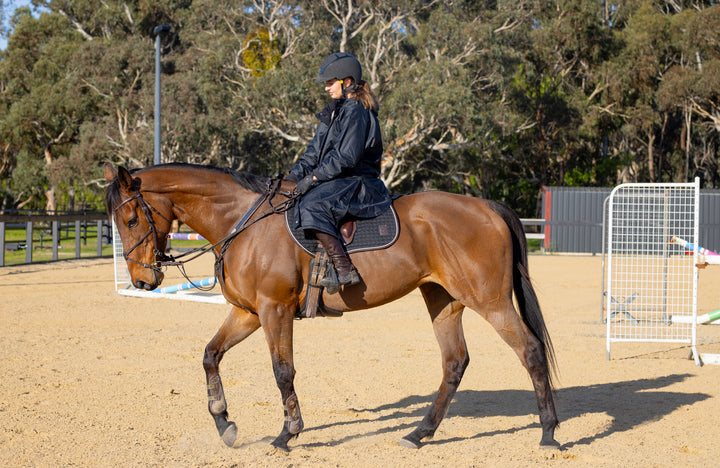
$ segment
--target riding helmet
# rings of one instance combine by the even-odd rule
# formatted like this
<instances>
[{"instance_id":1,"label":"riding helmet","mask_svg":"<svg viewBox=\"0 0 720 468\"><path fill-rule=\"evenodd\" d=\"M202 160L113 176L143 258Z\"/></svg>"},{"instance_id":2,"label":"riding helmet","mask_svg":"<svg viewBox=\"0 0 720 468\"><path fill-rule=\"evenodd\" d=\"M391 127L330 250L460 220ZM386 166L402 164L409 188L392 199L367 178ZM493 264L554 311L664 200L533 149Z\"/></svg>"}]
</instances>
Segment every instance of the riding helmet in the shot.
<instances>
[{"instance_id":1,"label":"riding helmet","mask_svg":"<svg viewBox=\"0 0 720 468\"><path fill-rule=\"evenodd\" d=\"M315 81L319 83L333 79L337 79L341 80L348 77L353 79L354 84L358 84L362 78L362 68L357 58L349 53L342 52L338 52L330 55L324 59L319 68L318 76Z\"/></svg>"}]
</instances>

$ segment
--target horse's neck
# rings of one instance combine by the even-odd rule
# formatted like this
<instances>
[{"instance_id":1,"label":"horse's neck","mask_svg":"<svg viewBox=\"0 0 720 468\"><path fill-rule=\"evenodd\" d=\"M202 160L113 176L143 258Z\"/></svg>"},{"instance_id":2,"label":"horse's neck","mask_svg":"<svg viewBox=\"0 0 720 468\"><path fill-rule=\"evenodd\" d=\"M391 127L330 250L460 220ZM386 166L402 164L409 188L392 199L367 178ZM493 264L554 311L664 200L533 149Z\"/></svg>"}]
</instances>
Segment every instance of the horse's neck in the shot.
<instances>
[{"instance_id":1,"label":"horse's neck","mask_svg":"<svg viewBox=\"0 0 720 468\"><path fill-rule=\"evenodd\" d=\"M259 195L242 188L236 184L212 184L211 187L215 190L208 190L207 186L197 190L179 191L170 196L174 213L178 220L185 224L210 242L214 243L226 236L249 208Z\"/></svg>"}]
</instances>

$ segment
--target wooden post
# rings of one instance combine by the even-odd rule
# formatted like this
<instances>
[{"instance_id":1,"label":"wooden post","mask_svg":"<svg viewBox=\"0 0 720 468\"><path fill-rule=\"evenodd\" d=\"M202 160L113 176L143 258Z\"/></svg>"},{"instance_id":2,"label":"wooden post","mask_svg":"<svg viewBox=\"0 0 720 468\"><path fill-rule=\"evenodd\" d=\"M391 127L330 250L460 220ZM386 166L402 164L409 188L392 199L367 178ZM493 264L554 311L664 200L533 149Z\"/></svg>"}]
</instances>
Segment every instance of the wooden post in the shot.
<instances>
[{"instance_id":1,"label":"wooden post","mask_svg":"<svg viewBox=\"0 0 720 468\"><path fill-rule=\"evenodd\" d=\"M103 228L103 222L102 220L98 220L97 222L96 220L97 232L97 255L98 257L102 256L102 250Z\"/></svg>"},{"instance_id":2,"label":"wooden post","mask_svg":"<svg viewBox=\"0 0 720 468\"><path fill-rule=\"evenodd\" d=\"M58 250L60 241L59 228L59 221L52 221L52 260L57 262L58 258Z\"/></svg>"},{"instance_id":3,"label":"wooden post","mask_svg":"<svg viewBox=\"0 0 720 468\"><path fill-rule=\"evenodd\" d=\"M0 222L0 267L5 266L4 262L5 250L5 224L4 222Z\"/></svg>"},{"instance_id":4,"label":"wooden post","mask_svg":"<svg viewBox=\"0 0 720 468\"><path fill-rule=\"evenodd\" d=\"M75 258L77 259L81 257L81 221L76 219L75 224Z\"/></svg>"},{"instance_id":5,"label":"wooden post","mask_svg":"<svg viewBox=\"0 0 720 468\"><path fill-rule=\"evenodd\" d=\"M33 245L33 226L32 221L27 221L26 224L26 263L32 263Z\"/></svg>"}]
</instances>

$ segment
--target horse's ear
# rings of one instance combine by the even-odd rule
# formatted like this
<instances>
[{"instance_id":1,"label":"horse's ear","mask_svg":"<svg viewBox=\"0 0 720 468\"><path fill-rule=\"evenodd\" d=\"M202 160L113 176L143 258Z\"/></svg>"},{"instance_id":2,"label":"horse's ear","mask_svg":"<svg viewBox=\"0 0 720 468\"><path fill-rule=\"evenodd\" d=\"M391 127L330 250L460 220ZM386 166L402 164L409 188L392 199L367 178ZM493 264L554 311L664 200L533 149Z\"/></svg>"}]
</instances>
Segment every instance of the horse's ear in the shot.
<instances>
[{"instance_id":1,"label":"horse's ear","mask_svg":"<svg viewBox=\"0 0 720 468\"><path fill-rule=\"evenodd\" d=\"M120 187L128 190L133 187L133 179L128 170L121 166L118 167L117 177L120 184Z\"/></svg>"},{"instance_id":2,"label":"horse's ear","mask_svg":"<svg viewBox=\"0 0 720 468\"><path fill-rule=\"evenodd\" d=\"M117 173L111 164L107 163L105 163L104 168L104 176L107 182L111 182L117 177Z\"/></svg>"}]
</instances>

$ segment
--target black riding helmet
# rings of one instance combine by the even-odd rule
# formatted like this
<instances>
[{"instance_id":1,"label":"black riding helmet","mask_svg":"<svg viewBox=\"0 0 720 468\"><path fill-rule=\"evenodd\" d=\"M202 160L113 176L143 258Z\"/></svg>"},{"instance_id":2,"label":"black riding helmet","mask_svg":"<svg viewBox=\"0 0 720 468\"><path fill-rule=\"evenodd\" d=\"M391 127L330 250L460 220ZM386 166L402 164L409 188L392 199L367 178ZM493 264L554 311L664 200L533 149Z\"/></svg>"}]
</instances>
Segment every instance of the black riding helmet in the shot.
<instances>
[{"instance_id":1,"label":"black riding helmet","mask_svg":"<svg viewBox=\"0 0 720 468\"><path fill-rule=\"evenodd\" d=\"M357 58L349 53L342 52L338 52L330 55L324 59L319 68L318 76L315 81L319 83L334 79L342 80L350 76L353 80L353 85L357 85L362 80L362 68Z\"/></svg>"}]
</instances>

